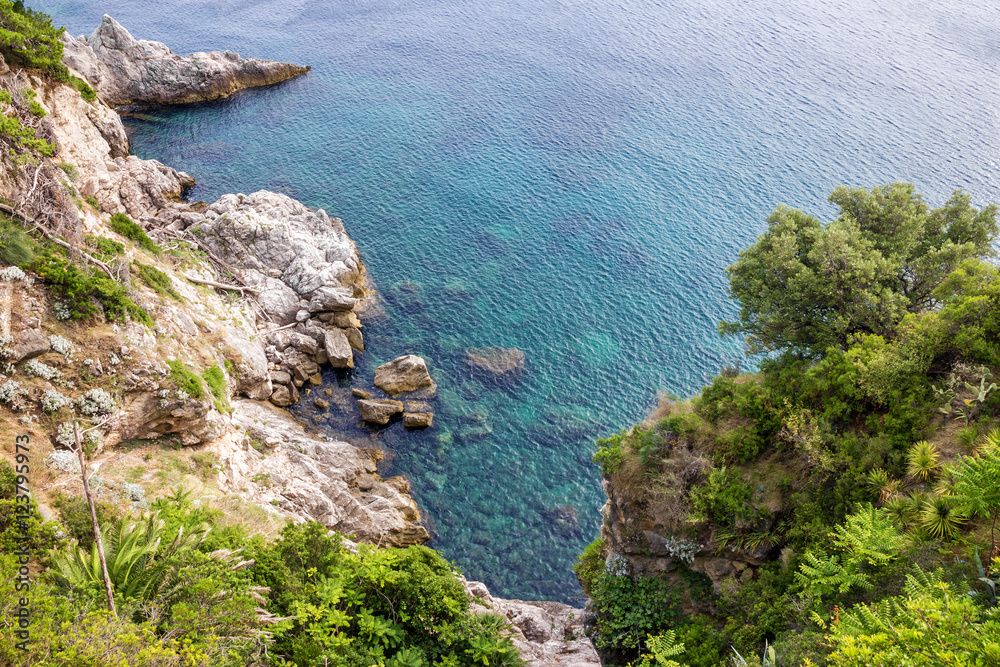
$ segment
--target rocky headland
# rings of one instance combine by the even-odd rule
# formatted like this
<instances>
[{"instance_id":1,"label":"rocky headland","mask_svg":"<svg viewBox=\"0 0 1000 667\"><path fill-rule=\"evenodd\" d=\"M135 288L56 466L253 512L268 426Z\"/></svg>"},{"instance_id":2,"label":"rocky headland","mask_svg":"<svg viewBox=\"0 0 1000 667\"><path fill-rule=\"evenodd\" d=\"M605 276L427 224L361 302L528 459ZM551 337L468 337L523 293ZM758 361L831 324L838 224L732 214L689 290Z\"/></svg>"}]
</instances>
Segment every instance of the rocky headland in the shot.
<instances>
[{"instance_id":1,"label":"rocky headland","mask_svg":"<svg viewBox=\"0 0 1000 667\"><path fill-rule=\"evenodd\" d=\"M99 99L87 103L74 88L16 71L0 72L0 85L10 91L34 90L45 114L36 132L51 141L55 150L35 167L14 164L0 180L0 196L13 203L9 211L27 221L30 211L57 209L46 218L76 240L75 245L111 273L145 268L165 277L165 283L133 281L129 293L154 323L98 321L75 326L54 315L63 304L38 282L15 272L0 278L0 329L3 383L10 379L18 387L5 402L4 426L28 431L36 442L53 441L39 422L47 397L61 389L102 389L116 397L114 410L103 426L91 466L106 470L138 444L154 440L212 456L213 487L280 521L316 520L327 527L385 547L418 544L430 538L404 477L381 478L377 469L382 452L312 435L282 409L316 390L314 403L320 406L323 368L348 369L364 350L363 323L372 301L370 283L357 249L339 220L278 193L227 194L212 203L182 201L182 195L195 179L159 162L130 155L124 125L110 105L179 103L217 99L245 87L269 84L303 73L307 68L216 53L178 57L160 43L137 40L107 15L90 38L65 38L65 65L96 89ZM582 633L581 611L559 604L499 600L474 581L468 591L485 608L505 615L525 660L538 665L599 664L597 654ZM371 391L354 391L362 418L378 425L401 416L406 428L432 427L435 386L421 357L406 355L378 368ZM97 259L94 244L117 242L108 219L117 214L131 217L154 244L155 252L127 245L123 255L109 264ZM223 377L222 388L195 395L186 383L198 369L213 370ZM523 368L523 354L488 355L487 370L502 373ZM49 466L55 479L49 487L76 489L80 482L68 469ZM32 379L24 388L14 377Z\"/></svg>"},{"instance_id":2,"label":"rocky headland","mask_svg":"<svg viewBox=\"0 0 1000 667\"><path fill-rule=\"evenodd\" d=\"M137 40L122 26L108 15L104 15L101 24L89 37L82 36L74 38L64 34L64 63L92 85L106 103L115 106L137 103L158 104L178 104L213 100L230 95L240 89L273 84L308 72L311 68L253 58L245 59L232 52L200 52L181 57L160 42Z\"/></svg>"}]
</instances>

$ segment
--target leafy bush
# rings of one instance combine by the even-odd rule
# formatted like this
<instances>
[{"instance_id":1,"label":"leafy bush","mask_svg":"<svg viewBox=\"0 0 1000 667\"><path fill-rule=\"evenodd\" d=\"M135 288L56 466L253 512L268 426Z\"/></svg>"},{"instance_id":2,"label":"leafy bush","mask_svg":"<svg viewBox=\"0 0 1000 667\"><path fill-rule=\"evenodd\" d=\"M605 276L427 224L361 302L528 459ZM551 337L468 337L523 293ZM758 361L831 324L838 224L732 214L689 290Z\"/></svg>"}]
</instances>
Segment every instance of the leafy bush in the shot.
<instances>
[{"instance_id":1,"label":"leafy bush","mask_svg":"<svg viewBox=\"0 0 1000 667\"><path fill-rule=\"evenodd\" d=\"M12 148L20 148L39 153L50 158L54 154L55 146L47 140L36 138L34 129L24 126L16 116L0 115L0 135L10 143Z\"/></svg>"},{"instance_id":2,"label":"leafy bush","mask_svg":"<svg viewBox=\"0 0 1000 667\"><path fill-rule=\"evenodd\" d=\"M597 439L596 444L597 450L593 457L593 461L599 465L602 473L606 476L613 475L619 471L624 460L623 440L627 432L623 430L621 433L613 435L607 438L601 438Z\"/></svg>"},{"instance_id":3,"label":"leafy bush","mask_svg":"<svg viewBox=\"0 0 1000 667\"><path fill-rule=\"evenodd\" d=\"M134 241L142 248L156 254L160 254L162 251L158 245L153 242L142 228L130 218L124 214L120 213L115 213L109 220L109 226L117 233L124 237Z\"/></svg>"},{"instance_id":4,"label":"leafy bush","mask_svg":"<svg viewBox=\"0 0 1000 667\"><path fill-rule=\"evenodd\" d=\"M228 394L225 375L217 362L205 371L202 376L212 395L214 400L214 405L219 412L225 411L228 407Z\"/></svg>"},{"instance_id":5,"label":"leafy bush","mask_svg":"<svg viewBox=\"0 0 1000 667\"><path fill-rule=\"evenodd\" d=\"M96 309L90 299L95 299L100 303L106 316L112 320L130 318L152 327L153 321L147 312L133 301L123 286L101 273L88 273L80 269L77 265L52 251L46 249L29 265L30 269L46 280L64 300L70 316L75 319L83 319L95 313Z\"/></svg>"},{"instance_id":6,"label":"leafy bush","mask_svg":"<svg viewBox=\"0 0 1000 667\"><path fill-rule=\"evenodd\" d=\"M14 223L6 216L0 214L0 264L19 266L29 264L34 258L37 246L33 239L18 225Z\"/></svg>"},{"instance_id":7,"label":"leafy bush","mask_svg":"<svg viewBox=\"0 0 1000 667\"><path fill-rule=\"evenodd\" d=\"M574 566L574 572L584 591L588 596L592 594L593 585L597 577L604 572L605 556L604 541L600 537L587 545Z\"/></svg>"},{"instance_id":8,"label":"leafy bush","mask_svg":"<svg viewBox=\"0 0 1000 667\"><path fill-rule=\"evenodd\" d=\"M200 400L204 395L204 387L199 377L195 373L188 369L184 363L178 360L167 360L166 362L171 370L170 378L177 386L182 391L194 398Z\"/></svg>"},{"instance_id":9,"label":"leafy bush","mask_svg":"<svg viewBox=\"0 0 1000 667\"><path fill-rule=\"evenodd\" d=\"M43 13L26 8L21 1L0 0L0 53L10 65L41 69L59 80L65 80L69 76L67 68L61 62L64 47L59 38L66 29L53 27L50 17Z\"/></svg>"},{"instance_id":10,"label":"leafy bush","mask_svg":"<svg viewBox=\"0 0 1000 667\"><path fill-rule=\"evenodd\" d=\"M60 519L68 538L75 539L81 548L89 550L94 542L92 523L89 507L84 496L77 495L75 496L59 496L54 504L59 511ZM99 525L103 526L118 521L121 515L113 506L98 499L95 504Z\"/></svg>"},{"instance_id":11,"label":"leafy bush","mask_svg":"<svg viewBox=\"0 0 1000 667\"><path fill-rule=\"evenodd\" d=\"M154 290L158 294L162 296L168 296L176 301L183 302L182 296L176 291L170 278L167 274L152 266L134 262L133 265L139 278Z\"/></svg>"},{"instance_id":12,"label":"leafy bush","mask_svg":"<svg viewBox=\"0 0 1000 667\"><path fill-rule=\"evenodd\" d=\"M97 98L96 92L94 90L87 82L73 75L69 75L67 82L80 93L83 99L88 102L94 102Z\"/></svg>"},{"instance_id":13,"label":"leafy bush","mask_svg":"<svg viewBox=\"0 0 1000 667\"><path fill-rule=\"evenodd\" d=\"M123 244L105 237L88 235L83 238L89 246L95 249L102 259L109 259L124 254L125 248Z\"/></svg>"},{"instance_id":14,"label":"leafy bush","mask_svg":"<svg viewBox=\"0 0 1000 667\"><path fill-rule=\"evenodd\" d=\"M610 653L617 659L636 659L646 647L645 642L647 635L655 635L671 627L680 617L679 599L665 580L657 577L630 577L626 575L616 576L609 573L602 573L595 578L592 587L592 608L599 618L596 630L595 645L599 650Z\"/></svg>"}]
</instances>

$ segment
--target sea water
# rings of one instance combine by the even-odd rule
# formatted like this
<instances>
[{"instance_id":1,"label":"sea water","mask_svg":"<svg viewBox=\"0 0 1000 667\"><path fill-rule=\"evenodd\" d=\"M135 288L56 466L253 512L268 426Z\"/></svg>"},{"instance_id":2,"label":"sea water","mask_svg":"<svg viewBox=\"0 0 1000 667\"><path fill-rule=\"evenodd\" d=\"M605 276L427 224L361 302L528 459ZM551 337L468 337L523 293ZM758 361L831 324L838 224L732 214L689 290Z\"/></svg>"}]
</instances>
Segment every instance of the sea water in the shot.
<instances>
[{"instance_id":1,"label":"sea water","mask_svg":"<svg viewBox=\"0 0 1000 667\"><path fill-rule=\"evenodd\" d=\"M384 474L405 474L435 536L431 544L499 596L572 601L579 593L571 569L575 556L598 533L602 495L592 442L641 420L663 392L690 396L717 371L743 357L740 341L719 339L715 325L737 313L727 296L724 269L764 228L767 215L780 201L829 218L832 187L912 180L934 206L962 187L978 205L999 200L1000 14L984 4L957 1L658 0L456 0L258 1L46 0L35 5L75 34L90 33L108 12L140 38L162 41L179 53L216 49L313 66L305 77L215 103L145 111L128 119L134 153L187 171L199 180L190 197L210 201L226 192L279 191L343 219L383 297L386 316L365 326L367 351L352 374L326 373L331 409L316 410L307 396L292 411L326 433L384 449ZM347 394L351 386L369 386L376 366L406 352L425 356L439 387L434 428L408 433L398 424L378 431L360 426ZM465 349L488 345L520 348L528 359L522 377L500 381L471 372Z\"/></svg>"}]
</instances>

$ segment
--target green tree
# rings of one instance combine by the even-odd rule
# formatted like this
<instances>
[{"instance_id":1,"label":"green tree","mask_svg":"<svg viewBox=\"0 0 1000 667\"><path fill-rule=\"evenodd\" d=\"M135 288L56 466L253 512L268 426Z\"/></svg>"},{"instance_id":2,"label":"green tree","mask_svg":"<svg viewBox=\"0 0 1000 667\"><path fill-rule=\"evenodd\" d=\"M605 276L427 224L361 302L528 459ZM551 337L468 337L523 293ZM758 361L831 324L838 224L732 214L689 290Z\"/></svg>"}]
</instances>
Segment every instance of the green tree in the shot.
<instances>
[{"instance_id":1,"label":"green tree","mask_svg":"<svg viewBox=\"0 0 1000 667\"><path fill-rule=\"evenodd\" d=\"M904 315L937 306L934 289L965 260L989 256L997 230L997 208L994 204L978 210L971 206L969 196L957 190L943 207L931 210L911 184L897 183L871 189L838 187L828 199L840 208L839 216L825 225L816 217L781 204L768 219L768 230L727 269L731 297L741 302L739 321L719 323L723 335L745 334L752 353L786 350L804 356L820 356L829 346L845 349L854 333L876 334L890 340Z\"/></svg>"}]
</instances>

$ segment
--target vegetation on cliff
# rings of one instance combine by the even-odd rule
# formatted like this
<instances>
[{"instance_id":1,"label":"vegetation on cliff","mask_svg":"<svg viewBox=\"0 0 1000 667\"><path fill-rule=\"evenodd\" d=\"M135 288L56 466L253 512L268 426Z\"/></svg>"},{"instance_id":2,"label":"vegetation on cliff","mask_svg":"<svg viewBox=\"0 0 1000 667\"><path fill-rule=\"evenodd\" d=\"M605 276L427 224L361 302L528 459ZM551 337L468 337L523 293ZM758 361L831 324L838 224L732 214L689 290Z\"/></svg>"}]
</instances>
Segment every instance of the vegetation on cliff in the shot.
<instances>
[{"instance_id":1,"label":"vegetation on cliff","mask_svg":"<svg viewBox=\"0 0 1000 667\"><path fill-rule=\"evenodd\" d=\"M118 615L107 610L95 546L56 536L61 532L86 536L90 527L79 499L69 499L61 505L65 526L43 522L33 507L31 520L20 525L15 519L15 476L7 464L0 464L0 608L3 612L0 659L3 664L79 667L85 665L175 666L320 665L414 667L522 664L508 637L506 619L476 610L451 565L427 547L388 549L361 545L351 547L318 523L290 524L274 540L249 535L242 526L210 529L221 513L194 505L189 493L180 491L153 503L148 512L102 504L103 539ZM45 571L33 573L30 593L15 592L18 564L14 544L45 554ZM27 650L17 649L15 610L25 595L31 612Z\"/></svg>"},{"instance_id":2,"label":"vegetation on cliff","mask_svg":"<svg viewBox=\"0 0 1000 667\"><path fill-rule=\"evenodd\" d=\"M996 617L997 542L994 527L1000 507L1000 399L991 378L1000 368L1000 272L989 261L997 235L996 206L975 210L966 194L956 193L943 207L931 210L909 184L899 183L870 190L838 188L830 198L841 210L827 225L802 212L781 206L770 217L768 230L730 268L731 293L742 305L738 323L722 323L722 333L747 335L750 350L770 352L753 375L726 371L690 401L665 400L648 421L630 430L599 441L596 459L610 483L612 514L597 542L582 555L577 571L599 614L596 639L612 661L672 660L681 665L751 664L772 660L781 665L997 664L1000 654L1000 629ZM626 578L635 592L651 590L648 578L665 583L662 599L684 613L657 625L652 613L633 623L632 635L618 628L623 618L606 613L609 591L620 591ZM670 629L685 651L667 656L663 640L647 641Z\"/></svg>"}]
</instances>

